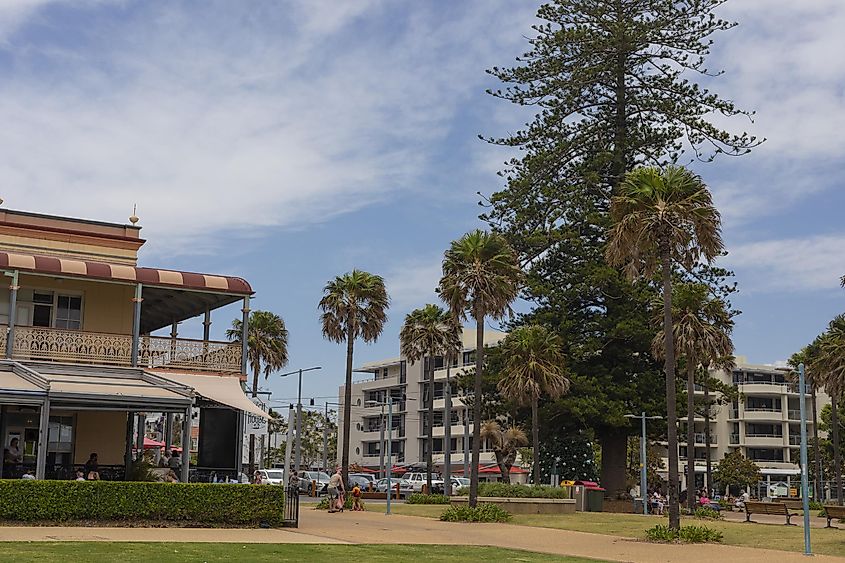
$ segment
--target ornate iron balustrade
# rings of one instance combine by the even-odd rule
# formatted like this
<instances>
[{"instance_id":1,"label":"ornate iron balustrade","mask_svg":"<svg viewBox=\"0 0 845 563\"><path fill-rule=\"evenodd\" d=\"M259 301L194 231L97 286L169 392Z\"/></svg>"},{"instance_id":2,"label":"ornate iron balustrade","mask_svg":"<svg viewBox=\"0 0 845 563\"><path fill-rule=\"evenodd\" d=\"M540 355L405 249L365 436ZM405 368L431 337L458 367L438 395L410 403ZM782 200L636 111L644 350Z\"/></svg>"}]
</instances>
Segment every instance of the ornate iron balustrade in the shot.
<instances>
[{"instance_id":1,"label":"ornate iron balustrade","mask_svg":"<svg viewBox=\"0 0 845 563\"><path fill-rule=\"evenodd\" d=\"M37 327L15 326L12 356L17 359L48 360L124 366L131 366L132 337L128 335L121 335Z\"/></svg>"},{"instance_id":2,"label":"ornate iron balustrade","mask_svg":"<svg viewBox=\"0 0 845 563\"><path fill-rule=\"evenodd\" d=\"M43 360L101 365L128 366L132 365L132 336L124 335L37 327L15 326L12 355L14 359ZM235 343L146 336L140 339L138 367L183 369L193 371L241 373L241 346ZM5 355L6 332L5 327L0 327L0 357Z\"/></svg>"},{"instance_id":3,"label":"ornate iron balustrade","mask_svg":"<svg viewBox=\"0 0 845 563\"><path fill-rule=\"evenodd\" d=\"M240 344L225 342L194 340L163 337L146 336L141 338L139 354L139 365L143 367L158 367L219 372L241 373L241 358L242 350Z\"/></svg>"}]
</instances>

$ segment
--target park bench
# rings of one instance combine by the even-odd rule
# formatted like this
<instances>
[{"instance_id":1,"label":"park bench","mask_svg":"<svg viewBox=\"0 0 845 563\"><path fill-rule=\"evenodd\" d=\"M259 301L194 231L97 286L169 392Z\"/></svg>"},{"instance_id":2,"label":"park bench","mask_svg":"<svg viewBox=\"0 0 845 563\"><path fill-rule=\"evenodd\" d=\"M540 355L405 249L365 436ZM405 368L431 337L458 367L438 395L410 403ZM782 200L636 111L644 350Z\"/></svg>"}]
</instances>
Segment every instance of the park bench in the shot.
<instances>
[{"instance_id":1,"label":"park bench","mask_svg":"<svg viewBox=\"0 0 845 563\"><path fill-rule=\"evenodd\" d=\"M834 528L838 529L838 527L830 525L833 518L838 518L840 519L845 518L845 506L825 505L824 508L825 515L827 519L827 523L826 528Z\"/></svg>"},{"instance_id":2,"label":"park bench","mask_svg":"<svg viewBox=\"0 0 845 563\"><path fill-rule=\"evenodd\" d=\"M747 501L745 504L746 522L753 522L750 518L752 514L780 515L786 517L786 525L795 525L790 522L791 517L796 515L790 511L783 502L767 502Z\"/></svg>"},{"instance_id":3,"label":"park bench","mask_svg":"<svg viewBox=\"0 0 845 563\"><path fill-rule=\"evenodd\" d=\"M785 504L788 509L795 510L803 510L803 500L799 498L781 498L774 502L781 503Z\"/></svg>"}]
</instances>

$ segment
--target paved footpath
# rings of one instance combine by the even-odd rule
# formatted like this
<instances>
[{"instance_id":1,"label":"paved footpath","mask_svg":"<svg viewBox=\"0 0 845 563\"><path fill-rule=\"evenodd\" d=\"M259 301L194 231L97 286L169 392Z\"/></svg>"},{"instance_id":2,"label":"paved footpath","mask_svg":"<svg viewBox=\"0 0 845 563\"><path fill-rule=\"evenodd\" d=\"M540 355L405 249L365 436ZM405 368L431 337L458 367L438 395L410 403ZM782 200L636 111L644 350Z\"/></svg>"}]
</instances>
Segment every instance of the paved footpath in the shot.
<instances>
[{"instance_id":1,"label":"paved footpath","mask_svg":"<svg viewBox=\"0 0 845 563\"><path fill-rule=\"evenodd\" d=\"M692 548L698 561L728 561L732 563L771 562L807 562L806 558L797 553L719 545L683 546L647 543L620 537L571 531L501 524L453 524L427 518L394 515L387 516L379 512L345 513L331 514L306 508L301 513L300 529L294 530L151 528L0 527L0 541L90 541L183 542L282 543L484 545L562 555L569 555L625 562L660 563L689 562ZM827 556L815 556L812 561L842 563L844 559Z\"/></svg>"}]
</instances>

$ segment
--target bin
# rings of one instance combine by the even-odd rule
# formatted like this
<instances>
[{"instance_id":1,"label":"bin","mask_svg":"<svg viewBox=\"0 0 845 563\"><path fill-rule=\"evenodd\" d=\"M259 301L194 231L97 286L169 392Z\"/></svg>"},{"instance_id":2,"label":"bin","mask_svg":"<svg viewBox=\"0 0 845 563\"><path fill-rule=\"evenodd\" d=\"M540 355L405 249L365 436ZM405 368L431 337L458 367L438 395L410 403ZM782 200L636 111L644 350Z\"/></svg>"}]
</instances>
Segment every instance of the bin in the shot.
<instances>
[{"instance_id":1,"label":"bin","mask_svg":"<svg viewBox=\"0 0 845 563\"><path fill-rule=\"evenodd\" d=\"M580 487L583 487L583 510L593 512L603 512L603 502L605 490L598 485L598 483L591 481L576 481L576 493Z\"/></svg>"}]
</instances>

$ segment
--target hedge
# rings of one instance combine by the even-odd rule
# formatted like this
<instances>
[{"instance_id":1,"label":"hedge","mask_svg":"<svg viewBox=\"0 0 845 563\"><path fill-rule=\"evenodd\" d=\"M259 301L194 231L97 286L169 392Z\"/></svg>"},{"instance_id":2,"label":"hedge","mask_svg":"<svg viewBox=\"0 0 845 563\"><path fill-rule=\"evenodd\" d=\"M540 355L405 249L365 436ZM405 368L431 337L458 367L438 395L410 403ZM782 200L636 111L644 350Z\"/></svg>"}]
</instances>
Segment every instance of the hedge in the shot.
<instances>
[{"instance_id":1,"label":"hedge","mask_svg":"<svg viewBox=\"0 0 845 563\"><path fill-rule=\"evenodd\" d=\"M418 493L410 494L405 501L406 504L450 504L450 497L445 495L435 494L430 495Z\"/></svg>"},{"instance_id":2,"label":"hedge","mask_svg":"<svg viewBox=\"0 0 845 563\"><path fill-rule=\"evenodd\" d=\"M561 487L540 486L498 483L479 483L478 497L530 498L539 498L566 499L570 498L570 489ZM466 495L470 492L468 487L463 487L458 493L462 495Z\"/></svg>"},{"instance_id":3,"label":"hedge","mask_svg":"<svg viewBox=\"0 0 845 563\"><path fill-rule=\"evenodd\" d=\"M25 522L46 521L50 522L89 521L190 524L195 525L265 525L280 526L283 519L283 487L263 485L153 483L149 482L75 481L0 480L0 520Z\"/></svg>"}]
</instances>

